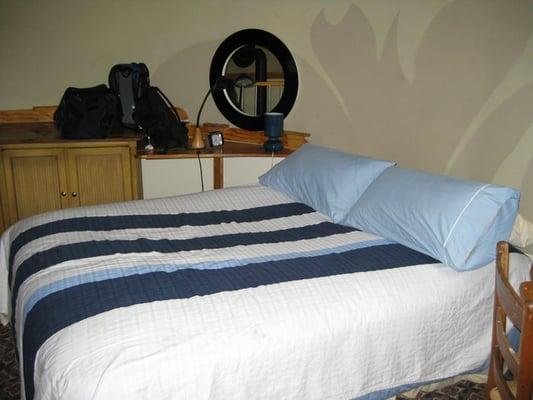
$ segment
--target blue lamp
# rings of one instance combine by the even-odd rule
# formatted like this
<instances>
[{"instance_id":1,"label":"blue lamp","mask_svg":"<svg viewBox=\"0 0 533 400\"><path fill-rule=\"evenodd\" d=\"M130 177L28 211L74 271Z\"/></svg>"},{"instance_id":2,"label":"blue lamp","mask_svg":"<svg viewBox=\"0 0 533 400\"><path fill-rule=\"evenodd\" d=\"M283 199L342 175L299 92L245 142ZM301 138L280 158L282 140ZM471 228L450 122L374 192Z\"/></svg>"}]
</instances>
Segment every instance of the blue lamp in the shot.
<instances>
[{"instance_id":1,"label":"blue lamp","mask_svg":"<svg viewBox=\"0 0 533 400\"><path fill-rule=\"evenodd\" d=\"M283 124L284 114L275 112L268 112L264 114L264 133L269 139L263 144L264 149L268 152L280 152L283 148L283 144L280 138L283 133Z\"/></svg>"}]
</instances>

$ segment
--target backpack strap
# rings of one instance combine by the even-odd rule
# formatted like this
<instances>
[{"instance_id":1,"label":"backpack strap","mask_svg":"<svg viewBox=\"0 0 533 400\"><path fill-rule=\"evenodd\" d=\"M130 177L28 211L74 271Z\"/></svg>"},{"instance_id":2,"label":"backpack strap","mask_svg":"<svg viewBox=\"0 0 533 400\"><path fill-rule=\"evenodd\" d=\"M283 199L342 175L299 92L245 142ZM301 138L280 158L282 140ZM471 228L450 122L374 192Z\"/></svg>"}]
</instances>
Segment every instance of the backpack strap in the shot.
<instances>
[{"instance_id":1,"label":"backpack strap","mask_svg":"<svg viewBox=\"0 0 533 400\"><path fill-rule=\"evenodd\" d=\"M158 87L154 87L156 91L165 101L169 106L179 122L181 122L181 120L174 106L170 100L168 98Z\"/></svg>"}]
</instances>

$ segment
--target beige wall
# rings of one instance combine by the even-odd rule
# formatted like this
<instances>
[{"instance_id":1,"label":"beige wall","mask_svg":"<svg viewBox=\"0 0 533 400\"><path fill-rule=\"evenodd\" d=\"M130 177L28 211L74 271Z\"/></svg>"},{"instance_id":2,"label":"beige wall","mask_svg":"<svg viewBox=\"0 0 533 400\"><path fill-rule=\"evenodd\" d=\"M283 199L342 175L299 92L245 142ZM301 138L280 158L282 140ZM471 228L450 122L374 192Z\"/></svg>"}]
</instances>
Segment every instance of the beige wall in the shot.
<instances>
[{"instance_id":1,"label":"beige wall","mask_svg":"<svg viewBox=\"0 0 533 400\"><path fill-rule=\"evenodd\" d=\"M394 159L405 166L520 187L523 191L522 212L533 221L533 0L364 0L342 1L294 0L290 1L216 0L172 1L50 0L0 1L0 109L25 108L35 105L57 104L65 87L94 85L106 81L109 68L119 62L144 61L149 66L154 84L160 86L175 102L194 114L207 88L210 59L217 46L225 37L239 29L254 27L268 30L281 38L293 53L298 63L301 85L296 105L286 121L287 128L312 132L313 143L326 144L352 152ZM210 101L203 120L219 121L223 119Z\"/></svg>"}]
</instances>

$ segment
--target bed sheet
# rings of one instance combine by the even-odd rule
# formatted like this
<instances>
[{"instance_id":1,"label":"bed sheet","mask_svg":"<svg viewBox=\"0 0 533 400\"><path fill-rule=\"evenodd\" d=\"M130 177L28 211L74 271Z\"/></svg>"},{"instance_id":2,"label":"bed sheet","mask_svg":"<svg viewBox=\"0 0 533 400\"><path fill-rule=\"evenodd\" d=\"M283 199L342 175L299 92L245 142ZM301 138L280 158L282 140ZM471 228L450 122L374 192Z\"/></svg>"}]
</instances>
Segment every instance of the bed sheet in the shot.
<instances>
[{"instance_id":1,"label":"bed sheet","mask_svg":"<svg viewBox=\"0 0 533 400\"><path fill-rule=\"evenodd\" d=\"M494 270L490 266L467 272L457 272L430 258L382 238L332 223L328 218L272 189L255 186L220 190L192 195L59 211L23 220L5 232L0 245L0 316L14 321L27 398L41 399L103 399L112 398L155 399L345 399L364 398L391 388L449 377L478 368L486 361L490 346ZM522 267L513 270L515 282L527 277L527 259L512 253L513 261ZM8 293L15 295L12 303Z\"/></svg>"}]
</instances>

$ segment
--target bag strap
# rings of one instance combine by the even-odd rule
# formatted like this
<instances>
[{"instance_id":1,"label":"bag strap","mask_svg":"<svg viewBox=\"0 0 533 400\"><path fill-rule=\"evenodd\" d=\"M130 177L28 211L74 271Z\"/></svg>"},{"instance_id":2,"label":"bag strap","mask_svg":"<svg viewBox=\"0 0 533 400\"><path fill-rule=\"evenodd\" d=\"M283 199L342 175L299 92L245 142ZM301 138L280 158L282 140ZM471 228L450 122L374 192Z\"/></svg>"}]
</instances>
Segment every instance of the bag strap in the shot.
<instances>
[{"instance_id":1,"label":"bag strap","mask_svg":"<svg viewBox=\"0 0 533 400\"><path fill-rule=\"evenodd\" d=\"M168 98L158 87L154 87L154 88L159 95L165 100L168 106L169 106L179 122L181 122L181 120L174 106L170 100Z\"/></svg>"}]
</instances>

